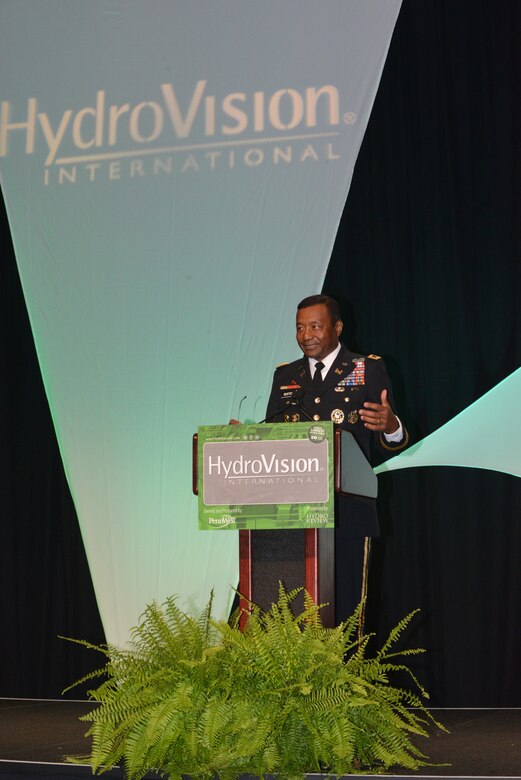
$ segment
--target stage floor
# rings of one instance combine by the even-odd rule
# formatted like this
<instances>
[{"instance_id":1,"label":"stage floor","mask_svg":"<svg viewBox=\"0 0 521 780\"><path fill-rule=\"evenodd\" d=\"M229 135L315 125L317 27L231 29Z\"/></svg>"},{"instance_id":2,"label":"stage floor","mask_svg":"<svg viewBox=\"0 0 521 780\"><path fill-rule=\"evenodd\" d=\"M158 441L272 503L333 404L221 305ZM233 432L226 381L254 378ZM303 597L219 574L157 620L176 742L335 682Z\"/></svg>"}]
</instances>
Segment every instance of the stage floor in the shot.
<instances>
[{"instance_id":1,"label":"stage floor","mask_svg":"<svg viewBox=\"0 0 521 780\"><path fill-rule=\"evenodd\" d=\"M0 699L0 776L5 780L9 778L82 777L91 776L90 767L65 763L64 756L88 753L89 744L84 735L89 725L78 720L93 706L86 701L9 699ZM429 767L420 772L401 772L393 777L412 775L419 777L472 778L521 778L521 709L434 709L432 714L450 730L449 734L433 728L430 738L419 741L418 745L433 763L446 763L450 766ZM121 771L117 768L103 776L110 777L122 777Z\"/></svg>"}]
</instances>

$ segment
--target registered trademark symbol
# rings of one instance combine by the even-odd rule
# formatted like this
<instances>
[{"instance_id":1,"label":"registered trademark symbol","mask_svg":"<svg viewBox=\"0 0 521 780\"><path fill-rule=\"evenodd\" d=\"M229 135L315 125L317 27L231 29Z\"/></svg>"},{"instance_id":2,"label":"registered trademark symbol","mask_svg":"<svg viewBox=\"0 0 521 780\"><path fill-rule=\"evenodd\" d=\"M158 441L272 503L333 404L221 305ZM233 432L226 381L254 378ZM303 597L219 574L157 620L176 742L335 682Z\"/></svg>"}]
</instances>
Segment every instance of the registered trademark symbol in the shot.
<instances>
[{"instance_id":1,"label":"registered trademark symbol","mask_svg":"<svg viewBox=\"0 0 521 780\"><path fill-rule=\"evenodd\" d=\"M344 123L348 125L354 124L356 121L357 117L355 113L353 112L346 112L344 115Z\"/></svg>"}]
</instances>

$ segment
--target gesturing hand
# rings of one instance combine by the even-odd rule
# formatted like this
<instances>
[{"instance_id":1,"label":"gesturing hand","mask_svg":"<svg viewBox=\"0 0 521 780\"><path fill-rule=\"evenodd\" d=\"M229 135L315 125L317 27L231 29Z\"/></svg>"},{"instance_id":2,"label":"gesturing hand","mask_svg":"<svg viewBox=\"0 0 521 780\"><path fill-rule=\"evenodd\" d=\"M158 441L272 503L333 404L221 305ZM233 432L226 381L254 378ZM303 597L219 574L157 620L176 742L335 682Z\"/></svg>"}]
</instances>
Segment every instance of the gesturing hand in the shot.
<instances>
[{"instance_id":1,"label":"gesturing hand","mask_svg":"<svg viewBox=\"0 0 521 780\"><path fill-rule=\"evenodd\" d=\"M364 402L364 408L359 410L359 414L366 428L374 431L378 431L389 434L394 433L399 427L399 423L390 406L387 395L387 390L383 389L381 393L381 403Z\"/></svg>"}]
</instances>

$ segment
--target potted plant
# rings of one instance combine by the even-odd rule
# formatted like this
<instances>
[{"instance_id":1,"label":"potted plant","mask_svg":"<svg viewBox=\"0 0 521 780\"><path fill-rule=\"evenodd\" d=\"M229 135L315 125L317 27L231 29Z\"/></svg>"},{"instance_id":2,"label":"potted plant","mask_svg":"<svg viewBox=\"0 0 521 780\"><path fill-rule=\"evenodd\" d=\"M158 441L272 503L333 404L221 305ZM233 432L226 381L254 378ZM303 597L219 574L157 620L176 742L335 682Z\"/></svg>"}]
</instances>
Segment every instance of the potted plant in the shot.
<instances>
[{"instance_id":1,"label":"potted plant","mask_svg":"<svg viewBox=\"0 0 521 780\"><path fill-rule=\"evenodd\" d=\"M106 655L106 664L80 681L104 678L89 694L98 705L83 718L91 723L92 750L88 760L96 774L121 764L128 779L138 780L151 770L180 780L183 775L202 780L218 775L221 780L233 780L240 775L299 777L312 772L340 775L364 772L382 772L393 767L415 769L426 765L426 758L411 740L411 735L427 735L426 727L433 719L422 703L427 694L401 658L423 651L416 649L394 650L395 642L413 618L413 612L400 622L374 657L367 657L368 636L358 637L358 612L334 629L322 627L319 608L305 593L303 612L294 616L291 606L299 590L286 593L281 585L278 602L265 612L252 604L246 630L240 632L237 618L229 623L212 619L212 599L197 619L183 612L172 597L164 605L150 604L134 631L129 649L90 646ZM396 671L408 671L415 692L392 686L390 678Z\"/></svg>"}]
</instances>

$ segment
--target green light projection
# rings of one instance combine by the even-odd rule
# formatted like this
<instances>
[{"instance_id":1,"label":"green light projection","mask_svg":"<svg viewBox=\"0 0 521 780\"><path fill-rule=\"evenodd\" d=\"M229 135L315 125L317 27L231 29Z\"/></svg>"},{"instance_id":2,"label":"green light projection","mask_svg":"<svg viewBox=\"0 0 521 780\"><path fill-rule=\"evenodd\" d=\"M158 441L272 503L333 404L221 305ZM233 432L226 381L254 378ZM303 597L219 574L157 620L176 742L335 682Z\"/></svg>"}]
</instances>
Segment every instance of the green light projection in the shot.
<instances>
[{"instance_id":1,"label":"green light projection","mask_svg":"<svg viewBox=\"0 0 521 780\"><path fill-rule=\"evenodd\" d=\"M521 367L436 431L398 455L382 464L374 470L377 474L399 469L426 466L458 466L493 470L521 477L521 415L517 412L518 400L521 396Z\"/></svg>"},{"instance_id":2,"label":"green light projection","mask_svg":"<svg viewBox=\"0 0 521 780\"><path fill-rule=\"evenodd\" d=\"M224 423L237 414L241 397L243 419L262 420L275 363L295 358L294 313L297 300L320 290L399 9L401 0L262 1L106 0L86 4L83 0L8 0L1 4L0 174L19 270L44 382L108 640L121 645L147 603L175 594L202 607L215 585L217 614L226 614L238 576L237 535L197 532L197 501L191 494L191 437L199 425Z\"/></svg>"}]
</instances>

